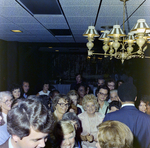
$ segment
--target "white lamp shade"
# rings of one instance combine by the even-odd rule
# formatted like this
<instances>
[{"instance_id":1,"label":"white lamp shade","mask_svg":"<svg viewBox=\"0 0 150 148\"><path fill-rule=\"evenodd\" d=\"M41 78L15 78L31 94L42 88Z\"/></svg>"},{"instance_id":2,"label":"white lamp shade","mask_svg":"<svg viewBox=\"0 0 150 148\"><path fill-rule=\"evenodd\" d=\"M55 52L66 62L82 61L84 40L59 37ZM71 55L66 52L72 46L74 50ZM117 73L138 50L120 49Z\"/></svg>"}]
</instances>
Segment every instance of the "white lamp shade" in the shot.
<instances>
[{"instance_id":1,"label":"white lamp shade","mask_svg":"<svg viewBox=\"0 0 150 148\"><path fill-rule=\"evenodd\" d=\"M125 41L125 42L132 41L135 43L136 42L134 37L132 33L128 33L128 37Z\"/></svg>"},{"instance_id":2,"label":"white lamp shade","mask_svg":"<svg viewBox=\"0 0 150 148\"><path fill-rule=\"evenodd\" d=\"M137 22L133 28L132 27L131 32L136 33L140 32L137 30L141 30L141 32L149 33L150 31L150 29L148 25L145 20L146 19L141 19L137 20Z\"/></svg>"},{"instance_id":3,"label":"white lamp shade","mask_svg":"<svg viewBox=\"0 0 150 148\"><path fill-rule=\"evenodd\" d=\"M108 36L112 37L116 35L120 37L127 36L125 34L120 27L120 25L114 25L113 28L108 35Z\"/></svg>"},{"instance_id":4,"label":"white lamp shade","mask_svg":"<svg viewBox=\"0 0 150 148\"><path fill-rule=\"evenodd\" d=\"M105 30L103 34L100 36L99 40L104 40L104 38L109 38L108 35L110 31L109 30Z\"/></svg>"},{"instance_id":5,"label":"white lamp shade","mask_svg":"<svg viewBox=\"0 0 150 148\"><path fill-rule=\"evenodd\" d=\"M84 32L83 36L89 37L87 36L95 37L99 37L99 35L94 26L89 26L87 30Z\"/></svg>"}]
</instances>

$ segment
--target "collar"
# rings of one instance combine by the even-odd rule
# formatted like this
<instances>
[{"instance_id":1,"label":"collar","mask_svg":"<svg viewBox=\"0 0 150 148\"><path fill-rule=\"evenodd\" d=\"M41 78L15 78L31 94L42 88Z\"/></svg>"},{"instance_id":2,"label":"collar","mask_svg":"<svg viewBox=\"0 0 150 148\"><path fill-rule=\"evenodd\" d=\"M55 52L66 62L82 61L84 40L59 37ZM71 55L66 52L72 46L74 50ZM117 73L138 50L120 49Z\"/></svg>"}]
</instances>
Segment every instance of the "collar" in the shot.
<instances>
[{"instance_id":1,"label":"collar","mask_svg":"<svg viewBox=\"0 0 150 148\"><path fill-rule=\"evenodd\" d=\"M12 136L11 138L10 136L8 143L8 147L11 148L13 148L11 141Z\"/></svg>"},{"instance_id":2,"label":"collar","mask_svg":"<svg viewBox=\"0 0 150 148\"><path fill-rule=\"evenodd\" d=\"M133 104L127 103L129 104L123 104L121 107L121 108L127 106L136 106Z\"/></svg>"}]
</instances>

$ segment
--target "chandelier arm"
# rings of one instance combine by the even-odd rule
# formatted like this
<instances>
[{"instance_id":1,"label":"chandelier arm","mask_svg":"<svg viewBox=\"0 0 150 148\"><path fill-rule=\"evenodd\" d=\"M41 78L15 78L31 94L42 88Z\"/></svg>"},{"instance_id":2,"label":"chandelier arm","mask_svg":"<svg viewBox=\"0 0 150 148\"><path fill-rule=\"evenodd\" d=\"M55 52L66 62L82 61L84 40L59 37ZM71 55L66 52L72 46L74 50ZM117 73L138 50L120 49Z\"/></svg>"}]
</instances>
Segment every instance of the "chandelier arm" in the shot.
<instances>
[{"instance_id":1,"label":"chandelier arm","mask_svg":"<svg viewBox=\"0 0 150 148\"><path fill-rule=\"evenodd\" d=\"M93 55L103 55L110 56L110 54L100 53L93 53ZM114 54L113 55L114 57Z\"/></svg>"},{"instance_id":2,"label":"chandelier arm","mask_svg":"<svg viewBox=\"0 0 150 148\"><path fill-rule=\"evenodd\" d=\"M145 58L150 58L150 56L145 56Z\"/></svg>"}]
</instances>

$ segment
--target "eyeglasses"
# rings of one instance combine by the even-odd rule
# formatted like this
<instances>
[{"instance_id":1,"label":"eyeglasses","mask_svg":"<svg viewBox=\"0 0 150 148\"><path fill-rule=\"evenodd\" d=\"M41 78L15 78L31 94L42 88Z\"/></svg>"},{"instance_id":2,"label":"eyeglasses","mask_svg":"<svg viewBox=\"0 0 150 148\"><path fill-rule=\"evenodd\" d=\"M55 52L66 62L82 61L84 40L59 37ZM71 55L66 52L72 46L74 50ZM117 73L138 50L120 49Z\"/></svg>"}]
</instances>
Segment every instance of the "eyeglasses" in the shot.
<instances>
[{"instance_id":1,"label":"eyeglasses","mask_svg":"<svg viewBox=\"0 0 150 148\"><path fill-rule=\"evenodd\" d=\"M6 104L8 104L10 102L11 104L14 99L10 99L12 100L7 100L3 102L4 101L0 101Z\"/></svg>"},{"instance_id":2,"label":"eyeglasses","mask_svg":"<svg viewBox=\"0 0 150 148\"><path fill-rule=\"evenodd\" d=\"M68 104L62 103L57 103L62 107L68 107L69 104L67 103Z\"/></svg>"},{"instance_id":3,"label":"eyeglasses","mask_svg":"<svg viewBox=\"0 0 150 148\"><path fill-rule=\"evenodd\" d=\"M105 94L101 92L99 92L99 94L105 96L105 97L109 94Z\"/></svg>"}]
</instances>

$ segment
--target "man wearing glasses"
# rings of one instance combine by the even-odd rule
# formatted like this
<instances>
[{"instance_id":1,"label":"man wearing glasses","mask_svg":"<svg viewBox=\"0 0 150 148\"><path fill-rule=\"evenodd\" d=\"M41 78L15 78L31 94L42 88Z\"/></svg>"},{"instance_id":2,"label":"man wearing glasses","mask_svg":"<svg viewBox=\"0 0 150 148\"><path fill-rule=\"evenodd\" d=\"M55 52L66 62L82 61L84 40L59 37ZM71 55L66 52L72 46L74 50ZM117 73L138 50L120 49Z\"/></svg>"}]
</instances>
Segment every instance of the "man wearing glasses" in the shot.
<instances>
[{"instance_id":1,"label":"man wearing glasses","mask_svg":"<svg viewBox=\"0 0 150 148\"><path fill-rule=\"evenodd\" d=\"M106 110L109 105L109 104L106 100L108 99L109 93L109 88L107 86L103 85L104 86L100 86L98 87L96 93L97 91L97 97L99 105L100 105L99 112L105 116L106 113L110 111L107 110L106 112Z\"/></svg>"}]
</instances>

